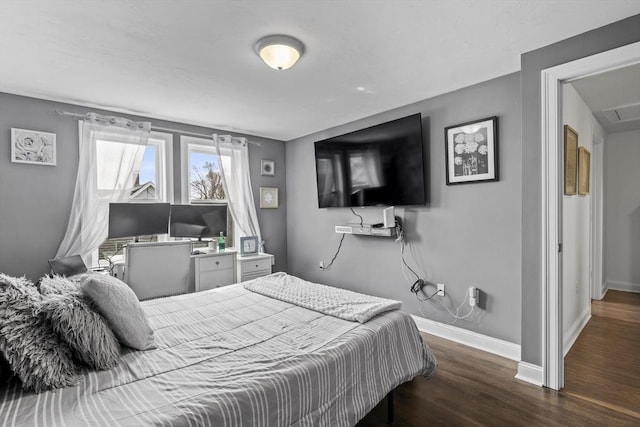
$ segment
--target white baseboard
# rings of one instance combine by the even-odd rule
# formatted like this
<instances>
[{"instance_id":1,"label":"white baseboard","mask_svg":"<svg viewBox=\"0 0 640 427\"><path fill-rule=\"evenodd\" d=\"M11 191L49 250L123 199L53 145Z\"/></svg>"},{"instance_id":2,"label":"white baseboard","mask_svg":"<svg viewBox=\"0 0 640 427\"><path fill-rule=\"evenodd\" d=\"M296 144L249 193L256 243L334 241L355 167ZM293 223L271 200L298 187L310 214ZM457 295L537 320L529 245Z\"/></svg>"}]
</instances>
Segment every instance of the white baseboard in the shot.
<instances>
[{"instance_id":1,"label":"white baseboard","mask_svg":"<svg viewBox=\"0 0 640 427\"><path fill-rule=\"evenodd\" d=\"M541 366L536 365L526 362L518 362L518 370L515 378L524 381L541 387L543 384L543 371Z\"/></svg>"},{"instance_id":2,"label":"white baseboard","mask_svg":"<svg viewBox=\"0 0 640 427\"><path fill-rule=\"evenodd\" d=\"M412 315L415 322L420 331L475 348L513 360L520 361L521 349L520 345L481 334L461 328L450 325L444 324L418 316Z\"/></svg>"},{"instance_id":3,"label":"white baseboard","mask_svg":"<svg viewBox=\"0 0 640 427\"><path fill-rule=\"evenodd\" d=\"M607 280L605 287L609 290L614 290L630 292L636 293L640 293L640 284L636 283L617 281L611 280Z\"/></svg>"},{"instance_id":4,"label":"white baseboard","mask_svg":"<svg viewBox=\"0 0 640 427\"><path fill-rule=\"evenodd\" d=\"M605 297L608 290L608 284L609 283L605 282L601 285L601 295L598 296L596 295L595 294L593 298L597 300L601 300Z\"/></svg>"},{"instance_id":5,"label":"white baseboard","mask_svg":"<svg viewBox=\"0 0 640 427\"><path fill-rule=\"evenodd\" d=\"M591 318L591 309L590 304L587 304L582 314L578 317L567 331L563 333L563 356L567 357L566 356L580 334L583 329Z\"/></svg>"}]
</instances>

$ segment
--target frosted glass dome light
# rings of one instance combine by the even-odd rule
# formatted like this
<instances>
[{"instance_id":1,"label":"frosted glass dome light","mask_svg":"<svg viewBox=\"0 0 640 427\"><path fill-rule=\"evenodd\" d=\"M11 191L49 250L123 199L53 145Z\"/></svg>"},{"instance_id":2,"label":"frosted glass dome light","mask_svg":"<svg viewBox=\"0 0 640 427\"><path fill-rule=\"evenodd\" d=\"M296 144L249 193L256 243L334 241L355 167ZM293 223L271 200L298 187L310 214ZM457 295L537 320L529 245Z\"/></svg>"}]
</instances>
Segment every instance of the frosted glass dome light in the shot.
<instances>
[{"instance_id":1,"label":"frosted glass dome light","mask_svg":"<svg viewBox=\"0 0 640 427\"><path fill-rule=\"evenodd\" d=\"M285 70L293 66L301 56L304 50L304 45L298 40L292 37L283 35L271 35L258 40L255 46L255 51L269 67L278 70Z\"/></svg>"}]
</instances>

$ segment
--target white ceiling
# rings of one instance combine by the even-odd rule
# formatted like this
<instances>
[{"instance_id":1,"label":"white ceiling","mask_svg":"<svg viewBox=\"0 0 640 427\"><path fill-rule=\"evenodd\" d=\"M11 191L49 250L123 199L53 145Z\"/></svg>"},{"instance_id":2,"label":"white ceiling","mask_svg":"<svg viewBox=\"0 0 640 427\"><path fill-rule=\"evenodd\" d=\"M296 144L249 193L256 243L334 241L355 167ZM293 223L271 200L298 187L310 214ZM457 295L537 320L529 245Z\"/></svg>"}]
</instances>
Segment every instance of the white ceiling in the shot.
<instances>
[{"instance_id":1,"label":"white ceiling","mask_svg":"<svg viewBox=\"0 0 640 427\"><path fill-rule=\"evenodd\" d=\"M520 69L520 54L639 13L640 0L572 0L380 1L372 0L328 1L168 1L0 0L0 91L38 97L273 138L289 140L516 71ZM297 65L290 70L279 72L266 67L253 52L253 44L261 37L279 32L300 38L307 50Z\"/></svg>"},{"instance_id":2,"label":"white ceiling","mask_svg":"<svg viewBox=\"0 0 640 427\"><path fill-rule=\"evenodd\" d=\"M640 129L640 63L630 66L583 78L571 83L593 113L598 121L608 133L612 133ZM609 115L605 112L617 109L622 120L612 122L608 117L616 117L616 113ZM624 112L630 112L630 115L623 115Z\"/></svg>"}]
</instances>

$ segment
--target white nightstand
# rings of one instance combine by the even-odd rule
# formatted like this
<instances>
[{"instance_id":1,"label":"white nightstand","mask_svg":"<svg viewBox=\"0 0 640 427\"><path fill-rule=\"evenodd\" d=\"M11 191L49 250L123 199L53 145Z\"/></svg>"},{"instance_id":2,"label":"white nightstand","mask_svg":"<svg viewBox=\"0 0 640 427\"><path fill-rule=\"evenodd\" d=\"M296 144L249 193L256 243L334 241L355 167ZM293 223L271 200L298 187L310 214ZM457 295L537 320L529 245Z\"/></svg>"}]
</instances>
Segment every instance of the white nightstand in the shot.
<instances>
[{"instance_id":1,"label":"white nightstand","mask_svg":"<svg viewBox=\"0 0 640 427\"><path fill-rule=\"evenodd\" d=\"M221 253L205 253L191 256L191 279L193 284L192 288L196 292L228 285L236 282L236 256L237 252L229 250Z\"/></svg>"},{"instance_id":2,"label":"white nightstand","mask_svg":"<svg viewBox=\"0 0 640 427\"><path fill-rule=\"evenodd\" d=\"M272 273L272 267L275 263L275 259L273 255L264 253L262 253L255 255L243 256L237 255L237 277L238 281L242 282L264 276Z\"/></svg>"}]
</instances>

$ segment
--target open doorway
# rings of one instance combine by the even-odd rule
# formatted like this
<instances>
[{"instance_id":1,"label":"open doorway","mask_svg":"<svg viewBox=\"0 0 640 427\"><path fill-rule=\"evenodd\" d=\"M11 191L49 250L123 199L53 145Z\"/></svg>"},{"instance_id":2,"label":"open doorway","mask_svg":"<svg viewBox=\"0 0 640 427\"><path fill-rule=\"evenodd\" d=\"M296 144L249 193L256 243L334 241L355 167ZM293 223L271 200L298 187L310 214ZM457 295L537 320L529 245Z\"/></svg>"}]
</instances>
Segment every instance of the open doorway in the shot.
<instances>
[{"instance_id":1,"label":"open doorway","mask_svg":"<svg viewBox=\"0 0 640 427\"><path fill-rule=\"evenodd\" d=\"M547 69L542 70L542 148L543 176L541 201L543 214L542 228L543 232L543 241L542 276L544 281L543 290L543 358L542 363L543 385L558 390L564 386L564 347L562 322L563 316L562 293L563 289L562 276L563 249L562 232L562 186L563 180L561 163L562 157L561 150L562 146L561 84L573 81L580 78L640 63L640 43L634 43L623 47Z\"/></svg>"},{"instance_id":2,"label":"open doorway","mask_svg":"<svg viewBox=\"0 0 640 427\"><path fill-rule=\"evenodd\" d=\"M640 349L640 250L640 224L635 217L640 211L640 108L640 63L565 83L562 88L563 122L579 130L581 146L590 152L590 191L563 197L563 233L564 251L562 279L564 352L565 373L563 393L640 418L640 361L636 356Z\"/></svg>"}]
</instances>

